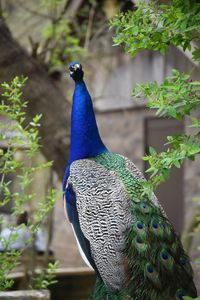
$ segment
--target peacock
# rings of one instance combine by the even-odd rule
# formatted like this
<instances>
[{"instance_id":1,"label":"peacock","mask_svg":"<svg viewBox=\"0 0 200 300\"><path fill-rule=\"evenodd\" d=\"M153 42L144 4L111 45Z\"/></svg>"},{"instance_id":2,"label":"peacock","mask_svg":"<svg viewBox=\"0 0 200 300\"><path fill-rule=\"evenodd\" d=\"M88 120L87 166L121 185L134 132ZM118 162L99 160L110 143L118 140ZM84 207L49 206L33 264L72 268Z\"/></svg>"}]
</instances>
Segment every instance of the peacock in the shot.
<instances>
[{"instance_id":1,"label":"peacock","mask_svg":"<svg viewBox=\"0 0 200 300\"><path fill-rule=\"evenodd\" d=\"M83 78L84 73L80 62L72 62L69 67L70 75L75 82L71 119L71 139L69 160L65 172L63 180L64 202L64 209L72 226L80 252L86 264L96 272L97 280L91 296L91 300L176 300L182 300L185 295L196 298L197 294L193 279L193 273L188 256L185 252L179 239L155 195L151 197L142 195L142 186L144 177L134 164L127 158L121 155L110 152L104 144L99 134L91 98Z\"/></svg>"}]
</instances>

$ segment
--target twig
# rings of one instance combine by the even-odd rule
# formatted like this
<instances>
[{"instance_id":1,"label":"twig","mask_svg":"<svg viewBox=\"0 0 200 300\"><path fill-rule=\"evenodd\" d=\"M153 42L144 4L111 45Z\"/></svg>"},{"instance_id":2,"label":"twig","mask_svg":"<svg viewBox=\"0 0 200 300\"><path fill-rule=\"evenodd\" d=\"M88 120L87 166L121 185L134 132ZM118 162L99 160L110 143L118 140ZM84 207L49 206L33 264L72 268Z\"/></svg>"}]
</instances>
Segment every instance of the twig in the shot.
<instances>
[{"instance_id":1,"label":"twig","mask_svg":"<svg viewBox=\"0 0 200 300\"><path fill-rule=\"evenodd\" d=\"M70 20L74 20L73 19L76 14L76 13L80 7L83 2L83 0L79 0L73 1L73 0L71 1L67 1L66 5L67 11L67 16Z\"/></svg>"},{"instance_id":2,"label":"twig","mask_svg":"<svg viewBox=\"0 0 200 300\"><path fill-rule=\"evenodd\" d=\"M3 185L5 178L5 172L4 172L7 166L8 160L8 158L7 158L4 165L2 172L1 171L2 175L0 185L0 193L1 193L3 189ZM7 149L7 152L9 152L11 147L10 143Z\"/></svg>"},{"instance_id":3,"label":"twig","mask_svg":"<svg viewBox=\"0 0 200 300\"><path fill-rule=\"evenodd\" d=\"M108 24L104 22L105 23L101 26L100 27L95 33L92 38L90 42L90 43L94 43L101 33L105 31L104 30L108 28Z\"/></svg>"},{"instance_id":4,"label":"twig","mask_svg":"<svg viewBox=\"0 0 200 300\"><path fill-rule=\"evenodd\" d=\"M88 50L90 37L91 35L92 27L95 13L96 3L95 1L92 5L92 6L89 13L88 25L85 39L84 47L87 51Z\"/></svg>"},{"instance_id":5,"label":"twig","mask_svg":"<svg viewBox=\"0 0 200 300\"><path fill-rule=\"evenodd\" d=\"M31 53L32 57L36 58L37 57L37 53L39 46L39 42L35 42L32 38L33 37L29 36L28 37L31 47Z\"/></svg>"},{"instance_id":6,"label":"twig","mask_svg":"<svg viewBox=\"0 0 200 300\"><path fill-rule=\"evenodd\" d=\"M2 18L3 12L2 1L0 0L0 18Z\"/></svg>"},{"instance_id":7,"label":"twig","mask_svg":"<svg viewBox=\"0 0 200 300\"><path fill-rule=\"evenodd\" d=\"M61 19L63 17L67 10L68 4L68 0L66 0L64 7L63 5L63 10L61 11L59 19L60 18Z\"/></svg>"},{"instance_id":8,"label":"twig","mask_svg":"<svg viewBox=\"0 0 200 300\"><path fill-rule=\"evenodd\" d=\"M192 243L194 236L194 230L199 223L198 219L197 221L197 216L199 215L200 211L200 206L199 208L198 206L197 211L193 216L192 220L190 221L188 225L183 232L182 236L182 240L183 246L187 253L188 252L189 252L192 245Z\"/></svg>"},{"instance_id":9,"label":"twig","mask_svg":"<svg viewBox=\"0 0 200 300\"><path fill-rule=\"evenodd\" d=\"M62 18L66 12L67 8L68 0L66 0L66 2L61 11L61 12L58 17L55 18L57 12L56 9L56 4L54 7L54 13L53 11L51 19L52 25L51 23L52 29L52 36L49 38L47 38L43 45L40 53L40 57L42 57L42 55L44 55L43 60L45 60L45 54L47 53L48 49L48 47L52 49L51 53L55 47L49 47L50 44L53 39L54 41L55 33L55 27L59 22Z\"/></svg>"},{"instance_id":10,"label":"twig","mask_svg":"<svg viewBox=\"0 0 200 300\"><path fill-rule=\"evenodd\" d=\"M49 15L36 11L30 8L25 5L20 0L19 3L22 9L26 10L26 11L31 13L32 14L36 15L42 18L51 19L53 18Z\"/></svg>"},{"instance_id":11,"label":"twig","mask_svg":"<svg viewBox=\"0 0 200 300\"><path fill-rule=\"evenodd\" d=\"M49 251L52 238L52 227L53 215L53 211L52 209L49 213L48 217L47 218L47 237L45 253L45 264L47 267L49 260ZM50 177L48 185L48 189L46 194L47 196L48 191L53 188L53 171L51 167L50 172Z\"/></svg>"},{"instance_id":12,"label":"twig","mask_svg":"<svg viewBox=\"0 0 200 300\"><path fill-rule=\"evenodd\" d=\"M3 0L0 0L0 19L4 21L4 15L5 7L3 2L1 1Z\"/></svg>"}]
</instances>

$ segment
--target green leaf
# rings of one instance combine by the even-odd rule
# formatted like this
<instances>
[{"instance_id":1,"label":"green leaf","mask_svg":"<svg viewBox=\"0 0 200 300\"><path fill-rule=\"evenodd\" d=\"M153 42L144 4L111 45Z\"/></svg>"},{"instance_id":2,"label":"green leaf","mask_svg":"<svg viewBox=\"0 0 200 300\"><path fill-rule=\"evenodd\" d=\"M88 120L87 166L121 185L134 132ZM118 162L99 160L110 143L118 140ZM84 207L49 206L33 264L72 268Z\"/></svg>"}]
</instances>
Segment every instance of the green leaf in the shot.
<instances>
[{"instance_id":1,"label":"green leaf","mask_svg":"<svg viewBox=\"0 0 200 300\"><path fill-rule=\"evenodd\" d=\"M155 149L153 147L149 147L149 152L152 156L156 154L157 153Z\"/></svg>"},{"instance_id":2,"label":"green leaf","mask_svg":"<svg viewBox=\"0 0 200 300\"><path fill-rule=\"evenodd\" d=\"M192 56L193 54L192 59L196 61L200 61L200 49L197 49L193 51L192 54Z\"/></svg>"},{"instance_id":3,"label":"green leaf","mask_svg":"<svg viewBox=\"0 0 200 300\"><path fill-rule=\"evenodd\" d=\"M172 163L178 168L180 168L181 165L179 161L177 160L176 160Z\"/></svg>"}]
</instances>

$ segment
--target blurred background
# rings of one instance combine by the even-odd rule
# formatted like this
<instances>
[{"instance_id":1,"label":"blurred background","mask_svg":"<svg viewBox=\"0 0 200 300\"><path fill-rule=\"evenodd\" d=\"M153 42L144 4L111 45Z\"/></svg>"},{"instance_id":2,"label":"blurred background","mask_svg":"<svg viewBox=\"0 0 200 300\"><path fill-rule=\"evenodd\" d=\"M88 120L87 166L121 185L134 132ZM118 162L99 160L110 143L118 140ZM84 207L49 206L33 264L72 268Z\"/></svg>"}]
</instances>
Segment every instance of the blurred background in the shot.
<instances>
[{"instance_id":1,"label":"blurred background","mask_svg":"<svg viewBox=\"0 0 200 300\"><path fill-rule=\"evenodd\" d=\"M184 132L187 119L181 123L173 119L156 118L154 112L147 109L145 99L138 101L131 96L135 83L153 81L162 82L166 75L171 74L172 69L176 68L182 71L193 69L194 79L199 79L199 68L194 65L189 56L173 46L165 56L156 52L144 51L140 53L134 58L125 53L123 47L113 47L113 30L109 29L109 21L118 11L135 10L135 1L121 0L67 0L0 0L0 8L3 13L0 19L0 82L9 82L17 75L23 75L28 77L24 90L24 98L28 101L27 116L30 120L36 114L42 114L40 132L42 148L40 152L35 159L39 162L54 160L53 169L38 171L32 183L30 188L38 193L36 198L41 198L46 192L49 185L61 190L61 181L67 161L69 152L69 143L71 102L74 84L69 76L68 65L73 60L79 60L83 66L85 77L94 105L100 133L105 144L110 150L126 156L144 173L148 167L142 159L149 146L153 146L159 151L163 150L163 145L168 135ZM79 254L71 228L64 217L62 196L56 202L53 210L43 224L41 231L43 249L38 248L38 254L37 263L42 265L45 259L43 254L48 246L48 261L59 260L59 265L57 272L58 283L51 287L53 299L87 299L90 288L94 281L94 277L82 260ZM199 195L200 183L199 157L194 162L188 161L179 169L174 169L168 181L159 187L157 195L178 233L182 234L191 224L198 205L191 200ZM1 216L9 223L17 222L12 214L13 199L0 208ZM25 262L22 261L15 274L16 286L20 287L20 282ZM195 237L188 246L192 258L196 257L196 242ZM17 190L17 179L9 174L5 180L12 181L12 189ZM22 161L24 157L23 150L19 147L15 155L18 161ZM3 141L0 146L6 152L8 147ZM4 116L0 116L1 122L10 122ZM31 214L31 207L26 205L25 209ZM80 289L76 288L78 279ZM33 206L37 208L37 199ZM8 136L15 133L7 132Z\"/></svg>"}]
</instances>

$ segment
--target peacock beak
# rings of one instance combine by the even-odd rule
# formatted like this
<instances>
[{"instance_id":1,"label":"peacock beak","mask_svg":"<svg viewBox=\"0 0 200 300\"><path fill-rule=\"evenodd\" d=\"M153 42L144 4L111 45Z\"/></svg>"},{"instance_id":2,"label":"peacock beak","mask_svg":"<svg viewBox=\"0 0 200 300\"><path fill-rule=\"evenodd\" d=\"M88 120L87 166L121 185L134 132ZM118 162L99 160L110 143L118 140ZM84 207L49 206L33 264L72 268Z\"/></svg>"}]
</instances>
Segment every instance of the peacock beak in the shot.
<instances>
[{"instance_id":1,"label":"peacock beak","mask_svg":"<svg viewBox=\"0 0 200 300\"><path fill-rule=\"evenodd\" d=\"M75 72L76 70L81 68L81 65L79 64L75 64L74 68Z\"/></svg>"},{"instance_id":2,"label":"peacock beak","mask_svg":"<svg viewBox=\"0 0 200 300\"><path fill-rule=\"evenodd\" d=\"M78 69L82 69L82 68L81 64L75 64L74 67L74 71L76 71Z\"/></svg>"}]
</instances>

